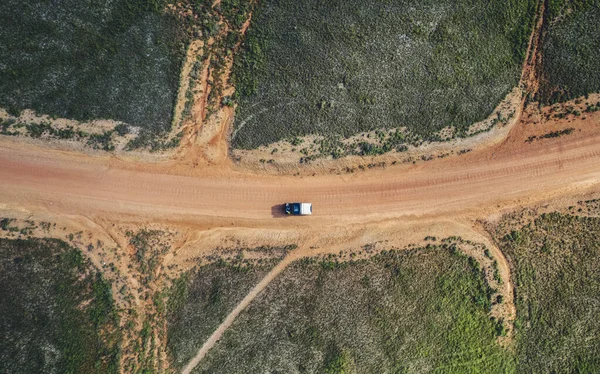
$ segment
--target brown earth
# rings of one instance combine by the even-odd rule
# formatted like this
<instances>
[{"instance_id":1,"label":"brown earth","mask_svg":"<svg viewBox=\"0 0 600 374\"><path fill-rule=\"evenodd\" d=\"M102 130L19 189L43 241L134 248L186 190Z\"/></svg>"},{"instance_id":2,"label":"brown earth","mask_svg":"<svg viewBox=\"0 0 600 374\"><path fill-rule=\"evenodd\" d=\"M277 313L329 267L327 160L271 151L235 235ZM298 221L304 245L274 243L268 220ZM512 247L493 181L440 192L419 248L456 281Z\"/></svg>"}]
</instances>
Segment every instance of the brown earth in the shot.
<instances>
[{"instance_id":1,"label":"brown earth","mask_svg":"<svg viewBox=\"0 0 600 374\"><path fill-rule=\"evenodd\" d=\"M497 260L504 282L505 310L497 312L509 325L514 318L512 288L508 266L501 252L480 231L478 222L518 207L600 190L600 112L583 113L585 101L539 111L535 106L529 107L504 141L492 147L412 165L399 165L349 174L295 177L245 173L233 169L227 158L217 164L200 167L181 160L152 164L47 149L5 138L0 140L0 212L3 216L60 223L59 227L71 222L74 232L83 227L104 242L128 251L128 240L117 227L163 226L174 227L185 235L177 247L164 257L162 270L176 265L179 270L190 268L201 254L230 238L241 238L244 243L262 245L299 244L299 248L293 252L247 296L206 343L197 360L214 345L239 312L293 259L325 253L338 253L385 240L381 249L391 246L403 248L412 243L422 243L425 236L434 235L438 237L458 236L487 245ZM302 200L314 203L314 215L310 217L287 217L281 213L281 203ZM128 279L126 261L117 264L125 276L120 280L135 287L135 279ZM546 134L572 128L572 133L553 138L542 138ZM584 114L564 114L570 105ZM80 243L84 250L88 242L96 243L96 238L89 237ZM109 258L99 257L93 262L102 267ZM135 294L132 305L145 305ZM89 256L100 256L103 251L93 251ZM591 96L590 103L600 100L600 96ZM64 230L56 235L67 236Z\"/></svg>"},{"instance_id":2,"label":"brown earth","mask_svg":"<svg viewBox=\"0 0 600 374\"><path fill-rule=\"evenodd\" d=\"M19 211L27 217L42 215L49 221L86 220L90 231L107 232L116 244L124 240L108 226L110 221L124 224L175 226L193 231L174 253L165 258L165 264L179 264L189 268L196 255L230 237L242 237L247 244L299 243L300 247L291 258L343 251L383 240L398 247L421 242L426 235L458 236L488 245L498 260L506 288L503 293L512 294L507 264L501 253L478 232L475 222L517 207L599 190L600 173L600 113L569 114L557 119L553 113L561 113L570 105L582 110L587 102L540 110L529 107L505 140L498 145L466 154L412 165L401 165L343 175L320 175L312 177L275 176L245 173L233 169L227 159L212 166L199 167L175 160L159 164L125 161L110 157L49 150L7 139L0 140L0 208L4 217ZM281 203L302 200L314 203L314 216L305 218L287 217L281 213ZM573 128L572 133L554 138L539 138L547 133ZM226 322L231 320L262 288L258 286ZM504 314L508 320L514 319L514 309L509 302ZM218 332L208 343L203 352L218 340ZM592 95L591 102L600 98Z\"/></svg>"},{"instance_id":3,"label":"brown earth","mask_svg":"<svg viewBox=\"0 0 600 374\"><path fill-rule=\"evenodd\" d=\"M207 87L203 86L202 94L194 107L195 120L184 138L182 151L174 159L153 164L107 155L87 155L74 152L55 150L0 136L0 216L59 222L62 231L37 234L60 237L84 228L91 242L98 239L122 250L127 250L128 241L120 227L177 227L183 239L163 258L162 269L180 266L179 270L193 266L198 256L232 238L239 238L247 245L276 245L297 243L300 247L285 258L231 313L199 352L195 362L200 360L235 318L269 282L294 259L326 253L338 253L381 242L381 249L423 243L425 236L449 237L456 236L486 245L497 260L504 285L505 307L497 313L510 323L515 315L509 269L506 259L485 233L480 224L515 208L600 191L600 112L583 113L587 101L538 110L534 105L518 111L514 121L493 141L474 147L472 152L423 162L403 164L339 175L291 176L256 174L236 168L227 156L227 134L233 110L225 107L208 122L205 115ZM283 214L281 204L290 201L311 201L315 207L313 217L288 217ZM523 84L528 92L535 91L537 76L533 71L537 62L533 57L524 65ZM583 115L554 116L569 106L578 109ZM87 253L99 267L106 263L100 252ZM546 134L572 128L569 134L544 138ZM589 103L600 102L600 95L591 95ZM136 285L135 281L123 278L124 283ZM133 305L140 305L139 297L135 295ZM125 261L119 267L127 274ZM224 87L228 95L232 87ZM79 246L84 249L87 241Z\"/></svg>"}]
</instances>

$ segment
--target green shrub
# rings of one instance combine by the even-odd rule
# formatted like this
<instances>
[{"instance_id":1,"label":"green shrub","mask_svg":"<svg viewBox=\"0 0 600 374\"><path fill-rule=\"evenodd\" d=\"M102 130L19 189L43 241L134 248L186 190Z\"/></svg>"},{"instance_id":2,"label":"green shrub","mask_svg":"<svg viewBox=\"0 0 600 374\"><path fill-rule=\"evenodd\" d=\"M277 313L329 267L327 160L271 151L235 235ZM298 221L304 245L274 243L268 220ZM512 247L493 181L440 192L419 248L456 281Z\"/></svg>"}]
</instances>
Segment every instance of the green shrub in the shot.
<instances>
[{"instance_id":1,"label":"green shrub","mask_svg":"<svg viewBox=\"0 0 600 374\"><path fill-rule=\"evenodd\" d=\"M262 279L272 267L275 262L267 261L251 266L236 262L243 260L239 258L235 261L229 262L223 259L213 264L203 266L176 279L166 293L167 299L167 320L168 332L167 347L172 364L175 368L181 368L196 354L204 342L235 306L239 303L252 287ZM275 250L290 251L294 246L286 247L268 247L250 248L244 250L263 252L268 254Z\"/></svg>"},{"instance_id":2,"label":"green shrub","mask_svg":"<svg viewBox=\"0 0 600 374\"><path fill-rule=\"evenodd\" d=\"M499 326L488 317L489 289L480 271L476 270L465 256L433 244L429 249L391 251L378 255L371 259L352 262L336 262L333 257L318 260L306 259L290 265L264 290L236 320L224 336L196 368L195 373L300 372L329 373L359 373L432 372L475 372L496 373L515 372L512 356L495 342Z\"/></svg>"},{"instance_id":3,"label":"green shrub","mask_svg":"<svg viewBox=\"0 0 600 374\"><path fill-rule=\"evenodd\" d=\"M598 299L600 295L600 244L597 239L600 235L600 219L551 213L538 216L533 223L518 229L519 242L500 241L501 249L508 257L515 288L515 298L517 313L515 340L516 354L518 362L518 372L531 373L593 373L600 372L600 322L597 317L599 308ZM542 242L542 253L537 249Z\"/></svg>"},{"instance_id":4,"label":"green shrub","mask_svg":"<svg viewBox=\"0 0 600 374\"><path fill-rule=\"evenodd\" d=\"M179 70L183 59L182 47L187 41L176 19L163 11L166 0L132 0L94 1L66 0L55 2L40 0L5 0L0 2L0 81L0 107L6 108L14 116L24 109L34 109L37 113L80 120L111 119L142 127L142 131L154 134L169 130L178 87ZM33 128L32 137L40 137L39 128Z\"/></svg>"},{"instance_id":5,"label":"green shrub","mask_svg":"<svg viewBox=\"0 0 600 374\"><path fill-rule=\"evenodd\" d=\"M571 99L591 93L600 92L600 27L600 2L596 0L579 0L575 1L553 0L549 2L547 24L547 33L543 43L543 57L542 61L544 78L540 87L540 98L544 104L550 104Z\"/></svg>"}]
</instances>

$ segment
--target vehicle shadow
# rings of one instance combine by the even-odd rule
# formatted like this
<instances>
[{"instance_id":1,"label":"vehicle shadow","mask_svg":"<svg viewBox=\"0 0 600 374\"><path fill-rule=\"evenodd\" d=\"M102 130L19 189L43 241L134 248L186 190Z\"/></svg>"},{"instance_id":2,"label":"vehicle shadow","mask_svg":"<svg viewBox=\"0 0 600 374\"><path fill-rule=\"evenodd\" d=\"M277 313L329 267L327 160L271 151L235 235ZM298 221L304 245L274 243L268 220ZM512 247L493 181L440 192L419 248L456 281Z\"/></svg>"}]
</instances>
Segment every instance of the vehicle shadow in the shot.
<instances>
[{"instance_id":1,"label":"vehicle shadow","mask_svg":"<svg viewBox=\"0 0 600 374\"><path fill-rule=\"evenodd\" d=\"M290 216L285 213L285 204L278 204L271 207L271 213L273 218L288 218L286 217Z\"/></svg>"}]
</instances>

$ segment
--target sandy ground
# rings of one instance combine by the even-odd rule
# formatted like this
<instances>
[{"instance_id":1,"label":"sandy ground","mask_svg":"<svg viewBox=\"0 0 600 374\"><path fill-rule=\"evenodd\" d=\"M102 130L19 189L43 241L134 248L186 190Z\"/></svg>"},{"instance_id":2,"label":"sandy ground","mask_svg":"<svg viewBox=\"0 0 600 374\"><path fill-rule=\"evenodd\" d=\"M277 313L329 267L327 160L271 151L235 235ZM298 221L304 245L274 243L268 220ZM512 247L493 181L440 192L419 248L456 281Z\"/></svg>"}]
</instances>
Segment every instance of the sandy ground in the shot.
<instances>
[{"instance_id":1,"label":"sandy ground","mask_svg":"<svg viewBox=\"0 0 600 374\"><path fill-rule=\"evenodd\" d=\"M498 263L503 283L500 291L506 301L494 314L511 324L515 317L513 286L508 262L483 228L484 224L513 209L600 191L600 112L584 113L586 101L538 110L534 105L525 109L523 100L514 118L508 125L468 140L472 152L424 161L346 173L330 174L324 169L314 175L270 175L261 170L257 173L233 164L228 156L227 137L233 113L231 107L220 110L209 122L205 118L207 86L202 86L195 100L190 130L184 137L182 150L170 160L148 164L134 158L102 154L84 154L66 150L59 150L0 136L0 216L20 219L59 222L57 232L37 233L41 236L65 238L71 232L85 232L88 238L79 245L85 250L88 241L101 240L124 251L131 250L124 232L133 227L175 228L180 235L173 240L178 243L164 257L161 271L177 273L193 266L201 256L235 238L247 246L299 244L235 307L183 372L190 371L219 339L239 314L288 264L301 257L333 253L348 253L367 245L376 245L378 250L424 244L426 237L433 235L439 238L454 236L486 245ZM291 201L311 201L315 207L312 217L290 217L283 214L281 204ZM525 63L522 81L529 91L536 89L535 57ZM100 250L91 254L93 262L100 268L108 259ZM570 134L549 138L543 135L570 128ZM582 114L557 116L571 105ZM120 281L135 286L135 279L123 277ZM591 95L589 103L600 102L600 95ZM127 262L117 264L126 275ZM143 304L136 293L132 304ZM205 66L201 81L208 81Z\"/></svg>"},{"instance_id":2,"label":"sandy ground","mask_svg":"<svg viewBox=\"0 0 600 374\"><path fill-rule=\"evenodd\" d=\"M100 232L106 242L112 242L123 248L128 246L110 226L112 222L136 226L161 225L187 229L191 231L174 252L165 257L165 265L178 264L189 269L199 253L219 245L228 238L242 238L246 244L266 245L299 243L300 247L275 268L232 312L198 354L197 361L213 346L236 317L287 264L299 257L355 250L364 245L385 241L385 245L400 248L412 243L421 243L428 234L440 237L457 236L487 245L499 263L505 287L502 291L506 300L513 300L508 263L476 223L518 207L532 205L558 198L600 191L600 112L554 117L561 109L538 111L530 108L502 142L494 146L475 150L465 155L340 175L280 176L246 173L234 170L228 160L213 165L199 166L178 160L152 164L47 149L9 139L0 139L0 213L6 217L17 211L24 217L44 216L46 221L83 220L91 231ZM287 201L311 201L315 207L313 217L288 217L283 214L281 204ZM554 138L539 138L547 133L573 128L570 134ZM514 319L514 306L509 302L502 314L509 321Z\"/></svg>"}]
</instances>

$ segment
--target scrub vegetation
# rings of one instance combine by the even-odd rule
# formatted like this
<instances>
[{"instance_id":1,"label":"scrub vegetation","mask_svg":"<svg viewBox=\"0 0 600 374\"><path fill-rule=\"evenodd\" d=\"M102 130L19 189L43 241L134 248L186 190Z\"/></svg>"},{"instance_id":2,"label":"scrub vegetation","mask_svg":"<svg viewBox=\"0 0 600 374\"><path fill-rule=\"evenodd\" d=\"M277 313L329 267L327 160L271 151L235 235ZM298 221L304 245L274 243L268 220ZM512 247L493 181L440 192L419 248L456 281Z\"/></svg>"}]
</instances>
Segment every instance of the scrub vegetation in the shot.
<instances>
[{"instance_id":1,"label":"scrub vegetation","mask_svg":"<svg viewBox=\"0 0 600 374\"><path fill-rule=\"evenodd\" d=\"M542 102L546 104L567 101L582 96L600 91L600 27L600 0L552 0L548 2L546 35L543 45L543 78L541 83L540 92Z\"/></svg>"},{"instance_id":2,"label":"scrub vegetation","mask_svg":"<svg viewBox=\"0 0 600 374\"><path fill-rule=\"evenodd\" d=\"M0 328L0 373L119 373L119 364L121 335L118 328L119 321L111 292L111 286L82 256L81 252L58 240L44 240L40 239L20 240L0 239Z\"/></svg>"},{"instance_id":3,"label":"scrub vegetation","mask_svg":"<svg viewBox=\"0 0 600 374\"><path fill-rule=\"evenodd\" d=\"M237 109L233 142L235 148L251 149L281 140L312 134L336 139L374 130L405 128L424 139L437 139L435 133L448 126L455 127L457 136L463 136L470 125L486 118L517 83L536 12L535 0L487 1L476 0L394 1L325 1L264 0L260 2L254 11L251 24L241 50L235 59L232 80L236 88Z\"/></svg>"},{"instance_id":4,"label":"scrub vegetation","mask_svg":"<svg viewBox=\"0 0 600 374\"><path fill-rule=\"evenodd\" d=\"M497 323L489 317L493 290L488 286L477 262L459 252L456 245L443 244L420 249L384 252L366 260L339 262L329 258L304 260L293 264L277 277L238 318L220 341L208 354L196 369L196 373L295 372L346 373L355 372L493 372L502 373L514 369L509 353L497 344Z\"/></svg>"},{"instance_id":5,"label":"scrub vegetation","mask_svg":"<svg viewBox=\"0 0 600 374\"><path fill-rule=\"evenodd\" d=\"M509 260L514 279L517 314L515 325L516 353L519 372L528 373L600 373L600 279L600 218L551 213L539 216L527 225L513 229L511 220L504 221L497 232L501 248Z\"/></svg>"},{"instance_id":6,"label":"scrub vegetation","mask_svg":"<svg viewBox=\"0 0 600 374\"><path fill-rule=\"evenodd\" d=\"M0 105L11 114L16 116L22 109L32 109L41 114L78 120L110 119L141 127L142 137L149 142L151 138L170 130L173 109L178 87L179 70L185 50L186 36L185 27L179 25L176 16L165 11L166 0L117 0L113 1L71 0L52 2L41 0L5 0L0 3Z\"/></svg>"},{"instance_id":7,"label":"scrub vegetation","mask_svg":"<svg viewBox=\"0 0 600 374\"><path fill-rule=\"evenodd\" d=\"M265 247L238 249L219 249L220 257L210 258L208 263L190 271L174 281L166 293L168 300L166 305L167 333L167 349L170 355L173 367L181 368L195 355L202 345L231 311L289 250L293 250L296 246L285 246L283 247ZM253 254L259 254L260 258L243 258Z\"/></svg>"}]
</instances>

